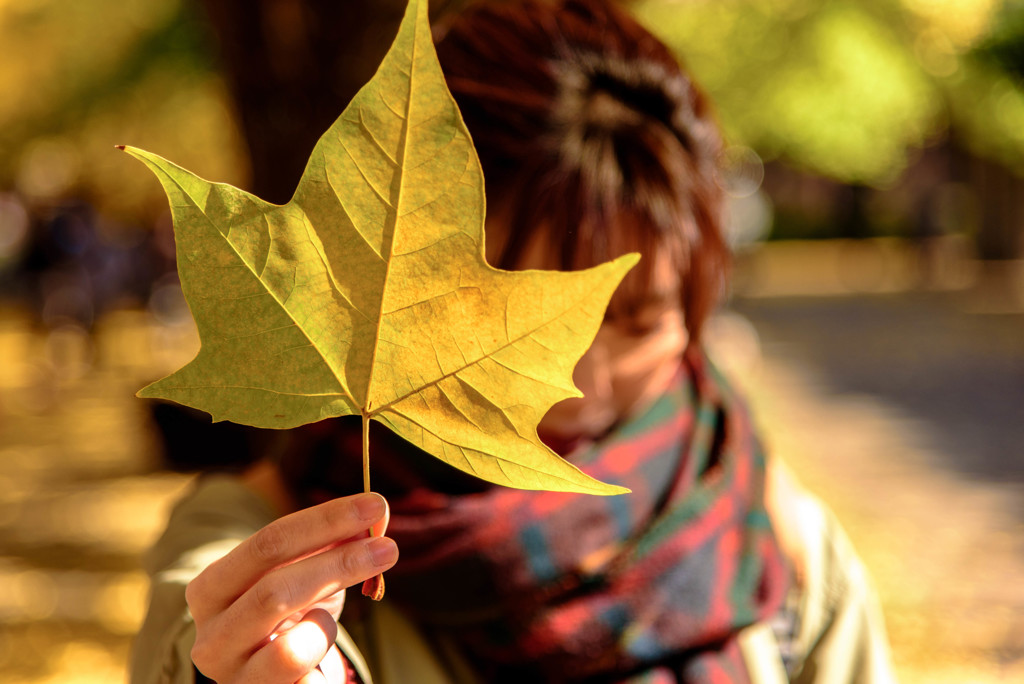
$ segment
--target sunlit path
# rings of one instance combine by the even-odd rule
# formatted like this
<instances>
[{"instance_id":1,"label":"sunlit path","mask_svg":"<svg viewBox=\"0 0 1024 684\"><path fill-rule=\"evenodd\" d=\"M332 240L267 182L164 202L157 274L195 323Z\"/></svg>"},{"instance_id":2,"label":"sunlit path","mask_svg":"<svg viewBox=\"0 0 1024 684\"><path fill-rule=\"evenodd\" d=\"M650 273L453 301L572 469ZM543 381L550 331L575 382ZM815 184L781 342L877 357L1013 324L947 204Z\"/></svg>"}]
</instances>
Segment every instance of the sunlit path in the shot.
<instances>
[{"instance_id":1,"label":"sunlit path","mask_svg":"<svg viewBox=\"0 0 1024 684\"><path fill-rule=\"evenodd\" d=\"M1014 401L1024 389L1024 313L979 318L960 309L961 297L898 296L742 301L739 306L751 319L728 315L717 320L718 341L734 377L747 388L770 450L788 462L807 486L828 501L840 517L873 574L883 602L898 672L904 684L1024 681L1024 449L1024 422L1015 418L1024 404Z\"/></svg>"},{"instance_id":2,"label":"sunlit path","mask_svg":"<svg viewBox=\"0 0 1024 684\"><path fill-rule=\"evenodd\" d=\"M143 314L123 313L104 320L95 339L74 327L47 333L33 329L17 312L8 312L0 321L0 352L5 360L0 376L0 680L7 682L115 682L123 679L131 639L140 624L147 586L139 558L162 526L169 503L179 494L187 477L154 471L158 460L142 403L132 396L143 378L161 366L160 337L171 330L151 328Z\"/></svg>"}]
</instances>

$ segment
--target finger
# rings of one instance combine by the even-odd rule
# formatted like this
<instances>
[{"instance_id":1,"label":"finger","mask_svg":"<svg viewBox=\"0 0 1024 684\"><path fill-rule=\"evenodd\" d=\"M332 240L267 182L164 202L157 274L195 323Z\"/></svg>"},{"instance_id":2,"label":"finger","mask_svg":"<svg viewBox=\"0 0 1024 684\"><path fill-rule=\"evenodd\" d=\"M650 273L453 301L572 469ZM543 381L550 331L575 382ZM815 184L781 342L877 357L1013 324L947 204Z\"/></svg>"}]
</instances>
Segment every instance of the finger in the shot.
<instances>
[{"instance_id":1,"label":"finger","mask_svg":"<svg viewBox=\"0 0 1024 684\"><path fill-rule=\"evenodd\" d=\"M283 631L289 629L300 621L308 611L315 608L319 608L324 610L331 614L336 621L340 619L345 600L346 591L343 590L334 594L328 596L294 613L278 626L274 631Z\"/></svg>"},{"instance_id":2,"label":"finger","mask_svg":"<svg viewBox=\"0 0 1024 684\"><path fill-rule=\"evenodd\" d=\"M337 624L327 612L318 609L309 612L299 624L268 642L249 659L241 673L240 681L262 683L299 681L315 669L333 647L337 632Z\"/></svg>"},{"instance_id":3,"label":"finger","mask_svg":"<svg viewBox=\"0 0 1024 684\"><path fill-rule=\"evenodd\" d=\"M186 597L193 616L200 620L204 617L224 610L269 571L308 555L361 532L383 517L388 509L381 495L370 493L341 498L285 516L268 525L247 539L225 556L212 564L189 584L186 591Z\"/></svg>"},{"instance_id":4,"label":"finger","mask_svg":"<svg viewBox=\"0 0 1024 684\"><path fill-rule=\"evenodd\" d=\"M234 616L230 619L221 614L210 618L197 626L198 631L193 657L196 662L203 662L223 669L222 663L229 663L228 667L238 668L251 656L256 647L263 643L267 637L267 632L246 631L245 642L238 632L244 631L235 621L242 618ZM321 609L329 613L335 621L339 619L344 605L346 591L342 590L303 608L293 613L271 631L279 633L286 631L300 622L308 612L314 609Z\"/></svg>"},{"instance_id":5,"label":"finger","mask_svg":"<svg viewBox=\"0 0 1024 684\"><path fill-rule=\"evenodd\" d=\"M370 527L371 532L371 536L383 537L385 533L390 520L390 510L389 506L385 505L385 511L384 516Z\"/></svg>"},{"instance_id":6,"label":"finger","mask_svg":"<svg viewBox=\"0 0 1024 684\"><path fill-rule=\"evenodd\" d=\"M294 684L327 684L331 681L327 677L319 668L315 668L309 672L296 682ZM345 684L343 679L341 684Z\"/></svg>"},{"instance_id":7,"label":"finger","mask_svg":"<svg viewBox=\"0 0 1024 684\"><path fill-rule=\"evenodd\" d=\"M384 537L390 518L390 507L386 506L384 517L361 531L349 539L344 541L349 541L369 536Z\"/></svg>"},{"instance_id":8,"label":"finger","mask_svg":"<svg viewBox=\"0 0 1024 684\"><path fill-rule=\"evenodd\" d=\"M345 684L347 680L346 666L337 647L336 646L329 649L326 655L319 665L319 670L328 684Z\"/></svg>"},{"instance_id":9,"label":"finger","mask_svg":"<svg viewBox=\"0 0 1024 684\"><path fill-rule=\"evenodd\" d=\"M274 570L263 577L222 613L211 618L209 628L212 632L223 636L222 642L225 648L259 643L270 634L280 629L282 622L297 612L306 613L309 608L346 588L378 574L393 566L399 554L394 541L388 538L368 538L347 543Z\"/></svg>"}]
</instances>

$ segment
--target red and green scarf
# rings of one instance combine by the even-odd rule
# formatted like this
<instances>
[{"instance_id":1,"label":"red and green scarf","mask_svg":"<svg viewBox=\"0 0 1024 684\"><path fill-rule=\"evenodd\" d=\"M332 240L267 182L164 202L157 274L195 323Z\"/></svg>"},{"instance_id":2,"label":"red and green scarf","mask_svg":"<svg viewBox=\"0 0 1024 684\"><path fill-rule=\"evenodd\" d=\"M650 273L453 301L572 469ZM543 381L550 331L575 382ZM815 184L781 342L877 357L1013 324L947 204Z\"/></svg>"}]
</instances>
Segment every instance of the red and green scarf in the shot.
<instances>
[{"instance_id":1,"label":"red and green scarf","mask_svg":"<svg viewBox=\"0 0 1024 684\"><path fill-rule=\"evenodd\" d=\"M487 683L551 682L709 683L750 681L736 644L739 629L774 615L782 605L789 578L763 506L765 459L746 408L698 350L687 353L672 388L644 412L621 425L600 443L569 458L595 478L631 488L632 494L610 497L517 490L479 485L432 465L429 457L418 458L382 434L373 447L375 489L389 498L392 516L388 533L401 548L401 562L387 574L388 600L398 603L428 633L454 643Z\"/></svg>"}]
</instances>

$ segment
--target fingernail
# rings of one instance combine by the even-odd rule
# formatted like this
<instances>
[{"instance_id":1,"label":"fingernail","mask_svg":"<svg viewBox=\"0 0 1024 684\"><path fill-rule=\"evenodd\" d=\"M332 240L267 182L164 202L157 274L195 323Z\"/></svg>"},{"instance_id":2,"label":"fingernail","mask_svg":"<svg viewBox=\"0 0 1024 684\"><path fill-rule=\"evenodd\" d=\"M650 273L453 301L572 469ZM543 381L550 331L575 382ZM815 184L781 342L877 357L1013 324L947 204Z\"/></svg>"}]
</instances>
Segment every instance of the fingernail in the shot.
<instances>
[{"instance_id":1,"label":"fingernail","mask_svg":"<svg viewBox=\"0 0 1024 684\"><path fill-rule=\"evenodd\" d=\"M368 545L371 556L374 562L378 566L387 566L392 565L397 561L398 555L398 549L396 544L392 539L384 537L372 539Z\"/></svg>"},{"instance_id":2,"label":"fingernail","mask_svg":"<svg viewBox=\"0 0 1024 684\"><path fill-rule=\"evenodd\" d=\"M385 509L385 501L380 495L373 493L359 495L354 502L357 514L361 520L374 521L378 520L384 515Z\"/></svg>"}]
</instances>

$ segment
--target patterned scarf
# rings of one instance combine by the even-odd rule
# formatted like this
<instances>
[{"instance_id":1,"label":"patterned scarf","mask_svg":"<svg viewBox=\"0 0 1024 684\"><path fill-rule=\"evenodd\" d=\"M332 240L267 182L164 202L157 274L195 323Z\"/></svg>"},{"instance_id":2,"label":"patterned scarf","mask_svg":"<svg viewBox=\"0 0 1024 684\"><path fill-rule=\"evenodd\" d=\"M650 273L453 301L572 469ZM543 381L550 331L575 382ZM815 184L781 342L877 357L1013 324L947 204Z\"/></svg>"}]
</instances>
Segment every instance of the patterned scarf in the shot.
<instances>
[{"instance_id":1,"label":"patterned scarf","mask_svg":"<svg viewBox=\"0 0 1024 684\"><path fill-rule=\"evenodd\" d=\"M698 350L689 351L669 392L586 452L572 455L571 460L595 478L631 488L632 494L610 497L517 490L479 485L452 475L447 465L435 472L424 455L420 474L408 464L419 459L382 434L371 446L377 490L389 498L393 514L388 533L399 545L402 560L387 575L387 596L431 633L456 644L485 682L628 682L632 684L749 682L735 638L741 628L774 615L782 605L789 578L763 506L764 458L745 407Z\"/></svg>"}]
</instances>

